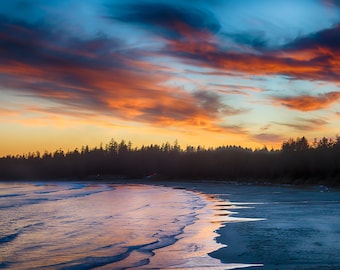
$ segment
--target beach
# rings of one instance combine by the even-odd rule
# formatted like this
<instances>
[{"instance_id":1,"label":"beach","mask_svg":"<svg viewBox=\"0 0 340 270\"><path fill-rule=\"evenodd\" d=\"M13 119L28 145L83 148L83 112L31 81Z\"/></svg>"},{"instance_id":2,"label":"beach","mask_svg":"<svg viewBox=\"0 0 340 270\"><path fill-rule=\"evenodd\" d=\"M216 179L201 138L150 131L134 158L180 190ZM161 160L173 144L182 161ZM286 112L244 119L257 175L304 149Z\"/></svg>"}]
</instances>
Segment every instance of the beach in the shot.
<instances>
[{"instance_id":1,"label":"beach","mask_svg":"<svg viewBox=\"0 0 340 270\"><path fill-rule=\"evenodd\" d=\"M265 185L212 181L152 181L148 179L136 180L110 180L105 181L1 184L0 193L1 210L0 267L7 269L29 269L29 266L47 269L72 269L76 267L83 269L236 269L340 269L340 191L321 186L303 187Z\"/></svg>"},{"instance_id":2,"label":"beach","mask_svg":"<svg viewBox=\"0 0 340 270\"><path fill-rule=\"evenodd\" d=\"M231 201L233 205L244 207L236 210L232 217L258 218L259 220L244 222L228 222L216 232L220 235L215 240L227 246L209 254L213 257L219 259L225 263L241 263L263 264L263 267L252 267L247 269L330 269L335 270L340 268L340 192L323 186L305 187L241 184L237 183L206 182L202 183L191 184L192 188L217 195L222 199Z\"/></svg>"},{"instance_id":3,"label":"beach","mask_svg":"<svg viewBox=\"0 0 340 270\"><path fill-rule=\"evenodd\" d=\"M86 182L40 182L0 183L0 267L4 269L198 269L227 269L244 268L255 264L241 263L226 263L208 254L225 246L216 242L217 232L225 220L232 219L223 204L232 209L234 206L212 194L207 194L197 190L173 186L132 183Z\"/></svg>"}]
</instances>

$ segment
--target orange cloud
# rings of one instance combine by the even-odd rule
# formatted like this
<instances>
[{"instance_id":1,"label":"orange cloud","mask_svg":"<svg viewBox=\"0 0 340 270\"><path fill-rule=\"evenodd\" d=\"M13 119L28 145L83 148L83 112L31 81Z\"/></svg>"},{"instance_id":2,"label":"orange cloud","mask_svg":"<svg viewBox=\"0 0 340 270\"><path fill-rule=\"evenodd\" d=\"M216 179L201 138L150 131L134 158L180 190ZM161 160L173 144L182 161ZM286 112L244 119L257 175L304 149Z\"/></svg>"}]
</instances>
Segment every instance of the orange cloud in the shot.
<instances>
[{"instance_id":1,"label":"orange cloud","mask_svg":"<svg viewBox=\"0 0 340 270\"><path fill-rule=\"evenodd\" d=\"M188 26L179 28L167 26L165 28L181 34L181 38L167 37L163 39L167 46L159 51L162 54L170 55L188 64L208 68L213 68L227 72L236 73L237 77L241 73L251 75L261 76L266 75L282 75L287 76L293 79L315 80L339 82L340 62L340 25L335 25L334 27L317 32L308 36L302 37L284 45L280 48L272 49L260 46L259 48L249 48L244 44L239 44L239 50L227 49L230 44L230 40L221 38L217 38L216 34L208 29L192 28Z\"/></svg>"},{"instance_id":2,"label":"orange cloud","mask_svg":"<svg viewBox=\"0 0 340 270\"><path fill-rule=\"evenodd\" d=\"M27 95L47 99L72 109L66 111L76 115L76 111L95 113L111 117L157 125L183 126L188 125L214 130L221 130L222 117L242 113L246 111L226 105L219 94L200 91L188 92L180 88L166 86L166 82L180 75L166 67L155 64L150 58L157 57L171 56L183 62L200 67L212 68L217 74L283 75L298 79L339 81L340 59L337 53L337 39L332 44L331 39L340 34L340 27L336 26L307 37L298 39L277 50L269 50L263 46L258 50L232 51L223 47L221 37L217 37L220 26L213 14L199 10L187 11L168 5L158 4L151 10L144 6L136 4L137 11L133 10L122 16L121 20L134 22L152 29L164 46L152 52L137 48L129 49L128 45L119 39L100 37L89 39L78 39L62 31L50 33L48 25L33 25L23 22L3 22L0 17L1 40L0 49L3 54L0 69L2 76L1 85L11 89L19 90ZM308 111L324 108L336 102L339 96L338 91L316 96L306 95L295 97L273 97L275 103L295 110ZM237 87L226 84L220 92L230 94L246 94L250 91L263 91L252 87ZM167 12L170 7L173 13Z\"/></svg>"},{"instance_id":3,"label":"orange cloud","mask_svg":"<svg viewBox=\"0 0 340 270\"><path fill-rule=\"evenodd\" d=\"M166 86L165 82L172 78L172 72L169 68L158 65L145 60L148 52L135 49L130 54L123 50L113 50L122 48L127 45L115 39L97 38L86 40L75 39L61 32L56 35L50 33L45 29L46 25L37 26L22 22L0 24L0 26L4 30L1 34L2 44L0 48L5 55L0 64L0 72L3 78L1 85L9 89L20 91L26 95L49 100L60 104L60 110L79 117L85 114L99 114L127 120L148 123L154 125L174 125L181 126L188 125L211 129L219 123L221 117L242 112L223 103L219 95L197 91L190 93L178 88ZM194 28L183 24L177 24L177 29L184 35L188 34ZM11 35L13 28L20 29ZM42 105L42 110L50 110ZM62 35L63 43L59 42Z\"/></svg>"},{"instance_id":4,"label":"orange cloud","mask_svg":"<svg viewBox=\"0 0 340 270\"><path fill-rule=\"evenodd\" d=\"M331 92L324 94L320 94L316 96L305 95L290 97L274 97L273 99L275 103L284 106L288 108L305 112L310 111L322 109L326 108L330 106L334 103L337 102L340 97L340 92Z\"/></svg>"},{"instance_id":5,"label":"orange cloud","mask_svg":"<svg viewBox=\"0 0 340 270\"><path fill-rule=\"evenodd\" d=\"M333 75L340 67L337 57L331 60L325 59L323 63L315 63L315 59L308 61L295 59L287 56L286 58L260 54L248 54L232 52L224 52L215 47L215 52L210 49L206 50L204 46L200 45L197 47L189 47L186 43L183 47L181 43L171 47L171 54L181 59L186 63L203 67L211 67L227 71L231 71L235 73L240 73L259 76L268 75L285 75L296 79L319 80L327 80L339 81L338 76ZM331 70L329 71L325 70L325 66L330 66Z\"/></svg>"}]
</instances>

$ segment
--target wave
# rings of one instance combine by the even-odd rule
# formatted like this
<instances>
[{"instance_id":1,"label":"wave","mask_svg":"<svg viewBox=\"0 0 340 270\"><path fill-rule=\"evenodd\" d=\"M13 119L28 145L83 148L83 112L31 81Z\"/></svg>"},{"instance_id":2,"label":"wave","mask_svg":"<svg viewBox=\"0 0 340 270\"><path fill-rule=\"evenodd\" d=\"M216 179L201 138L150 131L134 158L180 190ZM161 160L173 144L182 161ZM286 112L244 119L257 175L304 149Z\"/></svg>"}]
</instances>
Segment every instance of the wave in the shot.
<instances>
[{"instance_id":1,"label":"wave","mask_svg":"<svg viewBox=\"0 0 340 270\"><path fill-rule=\"evenodd\" d=\"M74 184L69 187L64 184L60 185L58 189L48 190L29 190L30 192L21 193L5 194L0 196L0 209L12 208L16 208L36 204L40 204L45 202L49 202L76 198L88 196L98 193L114 189L111 187L104 188L101 186L95 188L97 189L83 191L83 189L88 189L90 185L80 184ZM49 188L50 184L45 186L41 183L34 186L38 187ZM16 197L15 200L1 200L3 198L9 198L11 197ZM25 184L22 185L25 186Z\"/></svg>"},{"instance_id":2,"label":"wave","mask_svg":"<svg viewBox=\"0 0 340 270\"><path fill-rule=\"evenodd\" d=\"M0 198L2 198L15 197L22 196L22 194L2 194L1 196L0 194Z\"/></svg>"},{"instance_id":3,"label":"wave","mask_svg":"<svg viewBox=\"0 0 340 270\"><path fill-rule=\"evenodd\" d=\"M132 252L140 252L146 254L149 256L153 256L155 250L164 247L171 245L177 241L174 237L164 237L152 243L128 247L126 251L116 255L112 256L108 256L96 257L90 256L79 259L58 264L51 266L56 266L59 270L86 269L90 269L107 265L111 265L116 262L120 262L129 257ZM140 267L146 265L148 265L150 261L149 258L147 258L138 261L128 266L122 267L118 267L122 269L127 269L133 267Z\"/></svg>"},{"instance_id":4,"label":"wave","mask_svg":"<svg viewBox=\"0 0 340 270\"><path fill-rule=\"evenodd\" d=\"M0 238L0 244L8 243L9 242L13 241L18 237L19 233L14 233L12 234L6 235Z\"/></svg>"}]
</instances>

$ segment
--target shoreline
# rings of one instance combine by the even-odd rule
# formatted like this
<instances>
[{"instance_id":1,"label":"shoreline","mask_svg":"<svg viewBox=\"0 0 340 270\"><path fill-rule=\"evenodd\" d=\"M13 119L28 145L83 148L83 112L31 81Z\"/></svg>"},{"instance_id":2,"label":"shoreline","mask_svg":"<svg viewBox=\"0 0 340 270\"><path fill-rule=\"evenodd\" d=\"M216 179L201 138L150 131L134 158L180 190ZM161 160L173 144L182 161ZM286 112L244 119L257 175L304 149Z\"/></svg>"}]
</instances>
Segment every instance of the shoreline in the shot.
<instances>
[{"instance_id":1,"label":"shoreline","mask_svg":"<svg viewBox=\"0 0 340 270\"><path fill-rule=\"evenodd\" d=\"M226 246L207 254L226 264L247 264L255 266L246 269L261 269L266 270L279 269L296 270L294 269L315 270L320 269L335 270L340 269L340 240L340 232L337 227L340 220L340 190L336 188L331 188L316 186L296 186L292 185L264 184L212 181L188 181L184 182L172 181L137 181L142 184L157 184L186 189L202 192L228 201L235 206L249 206L240 209L230 217L234 218L263 218L264 220L244 222L225 222L215 232L219 235L215 238L216 242ZM261 267L254 265L263 264Z\"/></svg>"},{"instance_id":2,"label":"shoreline","mask_svg":"<svg viewBox=\"0 0 340 270\"><path fill-rule=\"evenodd\" d=\"M82 177L75 177L49 178L39 178L17 179L0 179L0 182L76 182L85 182L108 183L112 182L117 183L133 183L135 182L149 184L176 183L220 183L240 185L270 186L301 188L310 188L323 187L326 189L333 189L340 190L340 185L326 185L336 178L328 178L329 180L322 180L316 181L316 178L304 179L293 179L281 178L277 181L273 181L272 179L260 178L235 178L231 179L210 177L193 178L173 177L166 177L158 175L152 176L131 178L127 176L107 175L89 175Z\"/></svg>"},{"instance_id":3,"label":"shoreline","mask_svg":"<svg viewBox=\"0 0 340 270\"><path fill-rule=\"evenodd\" d=\"M340 240L340 233L338 226L340 219L340 190L335 188L330 189L318 186L301 186L269 184L260 184L240 182L213 181L212 179L186 181L169 179L165 180L153 179L127 179L108 177L104 180L92 179L65 179L49 181L31 181L36 183L75 182L98 184L136 184L165 186L199 192L227 202L227 207L219 206L226 209L226 214L232 217L231 222L222 222L216 231L217 235L213 240L218 244L227 245L207 254L212 258L217 259L226 264L240 264L245 265L264 264L261 268L253 266L249 269L285 269L289 270L298 269L323 269L334 270L340 268ZM244 222L235 222L232 218L259 218L263 220ZM234 210L228 209L229 201L231 206L235 206ZM228 210L235 212L230 214Z\"/></svg>"}]
</instances>

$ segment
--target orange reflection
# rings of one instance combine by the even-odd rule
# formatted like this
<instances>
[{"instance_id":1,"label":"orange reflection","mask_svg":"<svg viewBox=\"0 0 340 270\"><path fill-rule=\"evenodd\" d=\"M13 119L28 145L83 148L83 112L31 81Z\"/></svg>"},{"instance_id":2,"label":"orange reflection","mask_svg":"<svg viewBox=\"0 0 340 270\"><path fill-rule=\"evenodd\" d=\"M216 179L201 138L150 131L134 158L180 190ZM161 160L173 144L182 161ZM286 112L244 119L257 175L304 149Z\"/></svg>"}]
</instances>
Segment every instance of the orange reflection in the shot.
<instances>
[{"instance_id":1,"label":"orange reflection","mask_svg":"<svg viewBox=\"0 0 340 270\"><path fill-rule=\"evenodd\" d=\"M12 196L0 201L2 213L5 218L1 220L2 234L11 235L17 231L15 237L9 238L3 253L7 261L13 263L19 269L28 267L33 268L84 268L116 269L120 268L143 269L193 268L198 269L230 269L246 267L250 264L223 264L218 260L208 256L208 253L222 246L213 239L217 236L215 232L223 222L230 222L228 216L217 220L215 205L222 202L210 196L186 190L157 186L135 185L117 185L73 183L62 183L14 184L1 184L1 191Z\"/></svg>"}]
</instances>

